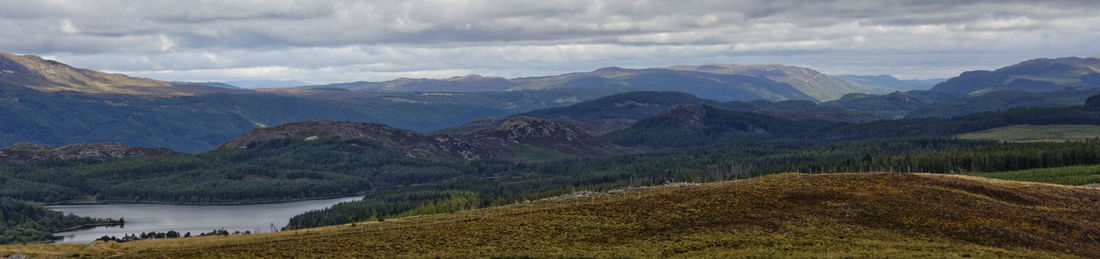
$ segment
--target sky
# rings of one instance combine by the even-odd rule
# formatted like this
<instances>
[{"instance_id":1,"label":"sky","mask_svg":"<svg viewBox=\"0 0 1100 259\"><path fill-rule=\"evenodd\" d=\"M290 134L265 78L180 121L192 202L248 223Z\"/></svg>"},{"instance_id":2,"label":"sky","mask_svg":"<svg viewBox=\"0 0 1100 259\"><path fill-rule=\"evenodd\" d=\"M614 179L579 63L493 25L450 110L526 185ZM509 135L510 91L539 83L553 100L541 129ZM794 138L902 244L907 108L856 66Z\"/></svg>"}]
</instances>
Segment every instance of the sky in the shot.
<instances>
[{"instance_id":1,"label":"sky","mask_svg":"<svg viewBox=\"0 0 1100 259\"><path fill-rule=\"evenodd\" d=\"M39 55L78 67L174 81L289 80L317 83L388 80L402 77L444 78L469 74L515 77L587 71L610 66L638 68L693 64L783 64L809 67L830 74L892 75L905 79L948 78L968 70L997 68L1033 58L1100 55L1100 1L967 1L963 0L827 1L760 0L676 1L568 1L542 0L474 1L470 0L394 1L257 0L253 1L160 1L0 0L0 52Z\"/></svg>"}]
</instances>

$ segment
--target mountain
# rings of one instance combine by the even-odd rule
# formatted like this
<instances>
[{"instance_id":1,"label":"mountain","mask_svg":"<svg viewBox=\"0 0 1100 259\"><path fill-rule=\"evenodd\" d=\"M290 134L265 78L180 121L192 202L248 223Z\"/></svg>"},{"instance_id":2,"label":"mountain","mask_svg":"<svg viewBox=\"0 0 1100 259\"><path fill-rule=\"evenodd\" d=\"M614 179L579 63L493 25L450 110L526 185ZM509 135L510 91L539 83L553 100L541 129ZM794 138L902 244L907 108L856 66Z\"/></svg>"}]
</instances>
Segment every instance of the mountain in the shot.
<instances>
[{"instance_id":1,"label":"mountain","mask_svg":"<svg viewBox=\"0 0 1100 259\"><path fill-rule=\"evenodd\" d=\"M702 66L674 66L669 69L685 71L695 71L722 74L740 74L760 76L779 82L788 84L819 101L835 100L848 93L867 93L878 94L887 93L888 90L874 84L861 84L848 80L827 75L811 69L801 67L778 65L753 65L749 66L729 65L704 65Z\"/></svg>"},{"instance_id":2,"label":"mountain","mask_svg":"<svg viewBox=\"0 0 1100 259\"><path fill-rule=\"evenodd\" d=\"M883 95L855 94L850 94L833 101L822 103L821 106L837 108L854 112L862 113L871 115L877 118L888 119L898 119L906 117L910 112L923 107L945 101L958 98L949 94L931 91L924 91L916 90L907 92L895 92Z\"/></svg>"},{"instance_id":3,"label":"mountain","mask_svg":"<svg viewBox=\"0 0 1100 259\"><path fill-rule=\"evenodd\" d=\"M455 92L469 92L502 91L507 90L516 85L508 79L496 77L485 77L474 74L465 76L455 77L446 79L408 78L403 78L381 82L370 82L364 81L306 86L309 88L341 88L350 89L358 91L432 91Z\"/></svg>"},{"instance_id":4,"label":"mountain","mask_svg":"<svg viewBox=\"0 0 1100 259\"><path fill-rule=\"evenodd\" d=\"M680 66L665 68L631 69L615 67L601 68L593 71L547 76L515 78L511 79L473 75L443 79L413 79L405 78L381 82L356 82L309 86L309 88L343 88L358 91L436 91L461 92L501 91L585 88L620 89L622 91L678 91L722 101L783 100L803 100L824 101L838 98L848 93L886 93L887 89L877 86L859 84L829 76L808 68L774 65L748 66L724 65L709 65L705 66Z\"/></svg>"},{"instance_id":5,"label":"mountain","mask_svg":"<svg viewBox=\"0 0 1100 259\"><path fill-rule=\"evenodd\" d=\"M681 92L665 92L639 91L612 95L561 107L541 109L519 114L516 116L527 116L556 121L578 127L591 135L602 135L617 130L628 128L637 121L655 116L681 105L706 105L720 109L756 113L792 120L817 120L843 122L863 122L872 120L873 118L831 107L822 107L810 101L785 101L773 102L760 100L749 102L721 102L703 99ZM443 129L437 133L461 133L496 127L505 119L487 118Z\"/></svg>"},{"instance_id":6,"label":"mountain","mask_svg":"<svg viewBox=\"0 0 1100 259\"><path fill-rule=\"evenodd\" d=\"M794 121L753 113L723 110L705 105L681 105L655 117L640 121L630 128L606 134L604 138L620 145L629 146L642 146L658 148L703 146L752 139L756 140L782 138L789 137L814 130L830 123L818 121Z\"/></svg>"},{"instance_id":7,"label":"mountain","mask_svg":"<svg viewBox=\"0 0 1100 259\"><path fill-rule=\"evenodd\" d=\"M819 106L838 109L856 114L869 115L879 119L891 119L933 117L939 117L946 118L982 112L997 111L1023 107L1059 107L1079 105L1084 102L1087 97L1100 94L1100 88L1084 89L1069 88L1056 91L1044 92L1037 92L1013 90L1002 90L975 96L958 96L942 92L917 90L906 92L896 92L884 95L850 94L838 100L823 103Z\"/></svg>"},{"instance_id":8,"label":"mountain","mask_svg":"<svg viewBox=\"0 0 1100 259\"><path fill-rule=\"evenodd\" d=\"M1045 92L1061 90L1068 88L1100 88L1096 80L1100 71L1100 59L1093 58L1066 57L1053 59L1042 58L1030 60L992 71L986 71L982 70L965 72L958 76L935 86L930 90L961 96L971 96L1004 90L1014 90L1036 92Z\"/></svg>"},{"instance_id":9,"label":"mountain","mask_svg":"<svg viewBox=\"0 0 1100 259\"><path fill-rule=\"evenodd\" d=\"M309 84L305 82L294 80L259 80L235 80L223 82L226 84L241 88L282 88L304 86Z\"/></svg>"},{"instance_id":10,"label":"mountain","mask_svg":"<svg viewBox=\"0 0 1100 259\"><path fill-rule=\"evenodd\" d=\"M117 74L105 73L91 70L75 68L59 62L31 55L17 55L0 52L0 81L10 84L29 88L40 91L51 92L68 91L97 94L118 94L164 96L192 95L206 93L241 93L238 89L215 87L203 84L165 82L146 78L138 78Z\"/></svg>"},{"instance_id":11,"label":"mountain","mask_svg":"<svg viewBox=\"0 0 1100 259\"><path fill-rule=\"evenodd\" d=\"M591 157L622 153L626 150L589 135L577 128L564 123L521 116L503 120L495 129L482 129L459 135L440 134L430 135L374 123L353 122L311 121L285 124L273 127L256 129L215 148L228 148L245 149L252 143L283 139L299 139L307 141L335 137L345 141L359 142L380 147L402 154L406 157L437 160L500 160L517 161L542 160L539 155L551 157Z\"/></svg>"},{"instance_id":12,"label":"mountain","mask_svg":"<svg viewBox=\"0 0 1100 259\"><path fill-rule=\"evenodd\" d=\"M122 158L176 155L183 154L172 150L164 148L153 148L133 147L120 143L80 143L61 146L53 146L29 143L17 143L11 146L0 148L0 165L20 164L29 162L53 160L87 159L104 160L111 158Z\"/></svg>"},{"instance_id":13,"label":"mountain","mask_svg":"<svg viewBox=\"0 0 1100 259\"><path fill-rule=\"evenodd\" d=\"M173 258L298 257L304 255L314 257L554 257L737 257L747 255L766 257L819 257L825 254L840 257L916 258L923 257L1022 257L1027 258L1100 257L1100 247L1094 237L1100 232L1100 193L1097 189L952 175L888 173L863 173L859 174L782 174L742 180L700 184L677 184L599 192L583 192L503 206L428 215L402 217L319 228L259 234L118 243L99 243L61 246L45 244L0 247L0 252L48 256L78 254L94 257L169 257ZM112 249L95 249L109 244Z\"/></svg>"},{"instance_id":14,"label":"mountain","mask_svg":"<svg viewBox=\"0 0 1100 259\"><path fill-rule=\"evenodd\" d=\"M860 84L878 86L899 91L927 90L934 86L947 80L948 79L934 79L912 80L901 80L889 75L839 75L834 77Z\"/></svg>"},{"instance_id":15,"label":"mountain","mask_svg":"<svg viewBox=\"0 0 1100 259\"><path fill-rule=\"evenodd\" d=\"M1100 108L1100 95L1096 95L1098 96L1093 96L1087 99L1085 105L1088 109L1089 108L1095 109Z\"/></svg>"}]
</instances>

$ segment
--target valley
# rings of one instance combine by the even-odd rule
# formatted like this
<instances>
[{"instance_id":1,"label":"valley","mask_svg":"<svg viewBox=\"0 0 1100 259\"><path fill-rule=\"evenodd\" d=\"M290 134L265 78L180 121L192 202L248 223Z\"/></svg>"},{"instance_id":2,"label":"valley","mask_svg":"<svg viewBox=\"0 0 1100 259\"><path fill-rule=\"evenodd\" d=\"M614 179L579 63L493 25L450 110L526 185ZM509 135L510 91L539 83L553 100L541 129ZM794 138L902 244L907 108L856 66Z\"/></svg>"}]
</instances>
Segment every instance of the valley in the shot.
<instances>
[{"instance_id":1,"label":"valley","mask_svg":"<svg viewBox=\"0 0 1100 259\"><path fill-rule=\"evenodd\" d=\"M644 69L611 68L553 76L508 79L473 76L445 79L399 79L392 82L198 92L103 93L113 88L83 88L49 81L51 77L3 82L0 136L24 142L0 149L0 196L31 208L78 212L71 221L105 225L128 209L162 206L198 211L182 223L242 206L281 206L282 202L354 195L351 199L297 202L312 205L251 212L267 216L260 232L254 220L164 224L154 223L172 217L135 211L125 218L132 228L103 227L69 232L71 225L29 224L26 218L5 219L7 243L50 242L50 232L82 244L35 244L0 246L0 253L54 256L191 257L301 256L306 252L328 256L480 255L485 256L702 256L749 252L777 256L799 256L838 250L837 256L1091 256L1096 241L1042 222L1061 222L1091 231L1095 222L1063 214L1039 214L1035 206L1082 214L1097 212L1072 205L1091 202L1096 189L1061 185L1096 186L1095 167L1100 161L1100 145L1093 128L1100 123L1100 93L1082 78L1062 88L1019 88L961 93L953 90L965 74L925 90L885 90L868 82L912 88L915 83L883 78L830 76L799 67L708 65ZM222 236L120 239L135 232L206 232L227 224L245 227ZM1021 75L1036 62L1064 62L1088 68L1090 60L1056 59L1024 62L1004 69ZM1005 214L969 214L947 208L959 204L1001 208ZM1017 222L1027 214L1044 236L1031 236L1006 222ZM940 207L942 214L918 214L907 207ZM626 208L641 208L653 208L653 214L630 214ZM81 206L102 206L113 212L80 210ZM738 208L721 215L706 214L719 208ZM88 242L102 235L118 236L116 240ZM68 203L105 203L109 205L57 205ZM988 216L1004 222L976 222ZM583 254L562 247L585 247ZM977 228L989 233L967 236ZM1071 251L1070 244L1088 249Z\"/></svg>"}]
</instances>

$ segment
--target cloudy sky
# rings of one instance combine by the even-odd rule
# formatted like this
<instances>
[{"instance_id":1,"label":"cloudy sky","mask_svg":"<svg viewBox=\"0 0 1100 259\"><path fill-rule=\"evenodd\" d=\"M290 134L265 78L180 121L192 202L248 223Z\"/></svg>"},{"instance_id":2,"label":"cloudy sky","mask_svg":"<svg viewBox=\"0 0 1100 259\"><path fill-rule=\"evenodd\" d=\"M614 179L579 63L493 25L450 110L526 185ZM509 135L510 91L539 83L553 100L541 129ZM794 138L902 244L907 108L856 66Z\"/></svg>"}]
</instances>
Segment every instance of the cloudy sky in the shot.
<instances>
[{"instance_id":1,"label":"cloudy sky","mask_svg":"<svg viewBox=\"0 0 1100 259\"><path fill-rule=\"evenodd\" d=\"M441 78L473 73L509 77L592 70L603 66L660 67L681 64L782 64L806 66L831 74L889 74L904 78L951 77L965 70L992 69L1031 58L1100 55L1100 1L968 1L962 0L828 1L761 0L675 1L558 1L554 0L464 1L305 1L283 0L230 1L158 1L0 0L0 51L44 56L76 66L167 80L212 81L251 79L295 80L320 83L417 77Z\"/></svg>"}]
</instances>

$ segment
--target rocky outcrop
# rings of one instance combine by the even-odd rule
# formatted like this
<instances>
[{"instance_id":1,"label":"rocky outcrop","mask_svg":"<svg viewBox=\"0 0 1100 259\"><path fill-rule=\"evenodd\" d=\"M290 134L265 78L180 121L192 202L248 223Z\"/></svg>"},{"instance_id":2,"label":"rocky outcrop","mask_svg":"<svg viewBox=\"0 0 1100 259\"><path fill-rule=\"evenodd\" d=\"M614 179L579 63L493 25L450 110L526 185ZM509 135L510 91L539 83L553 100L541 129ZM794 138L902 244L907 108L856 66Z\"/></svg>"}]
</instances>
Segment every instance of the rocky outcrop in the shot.
<instances>
[{"instance_id":1,"label":"rocky outcrop","mask_svg":"<svg viewBox=\"0 0 1100 259\"><path fill-rule=\"evenodd\" d=\"M90 159L105 160L111 158L143 157L173 155L184 154L167 148L155 148L133 147L120 143L82 143L56 146L28 143L17 143L11 146L0 149L0 164L6 165L19 164L36 161L82 159Z\"/></svg>"},{"instance_id":2,"label":"rocky outcrop","mask_svg":"<svg viewBox=\"0 0 1100 259\"><path fill-rule=\"evenodd\" d=\"M677 123L677 127L687 130L700 130L704 128L704 123L703 118L706 116L707 110L703 105L680 105L672 109L660 116L664 116L674 118Z\"/></svg>"},{"instance_id":3,"label":"rocky outcrop","mask_svg":"<svg viewBox=\"0 0 1100 259\"><path fill-rule=\"evenodd\" d=\"M600 139L596 138L573 126L558 122L527 117L514 117L501 120L498 127L489 129L479 129L463 134L424 134L412 131L399 129L376 123L358 122L311 121L286 124L274 127L257 129L215 148L248 148L248 144L278 139L299 139L308 141L323 138L335 137L345 141L358 142L381 147L414 158L476 160L519 160L518 155L523 146L550 149L564 154L581 157L600 156L623 151L623 149Z\"/></svg>"}]
</instances>

